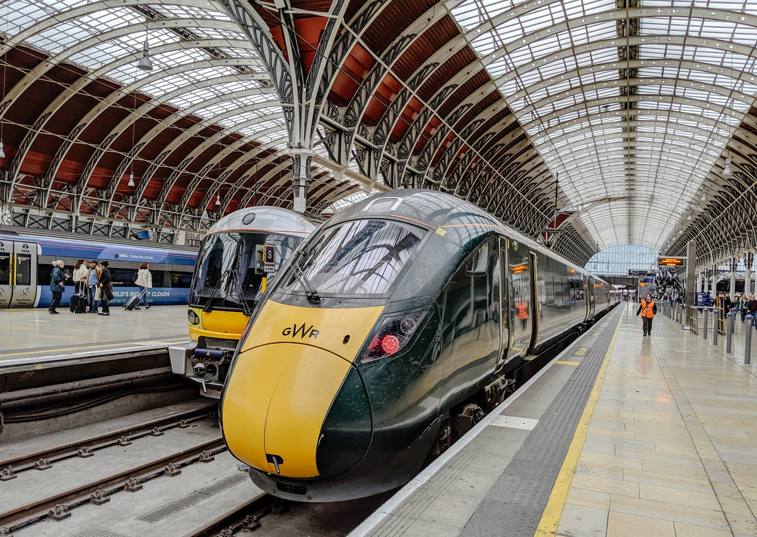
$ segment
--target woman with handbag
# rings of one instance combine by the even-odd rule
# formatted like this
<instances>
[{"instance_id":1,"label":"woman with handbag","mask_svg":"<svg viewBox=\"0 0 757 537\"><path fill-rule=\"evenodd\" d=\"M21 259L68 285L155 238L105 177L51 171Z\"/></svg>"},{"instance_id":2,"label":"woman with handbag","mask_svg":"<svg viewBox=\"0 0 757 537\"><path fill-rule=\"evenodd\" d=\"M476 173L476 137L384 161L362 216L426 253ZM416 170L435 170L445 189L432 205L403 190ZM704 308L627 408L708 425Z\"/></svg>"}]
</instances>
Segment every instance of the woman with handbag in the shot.
<instances>
[{"instance_id":1,"label":"woman with handbag","mask_svg":"<svg viewBox=\"0 0 757 537\"><path fill-rule=\"evenodd\" d=\"M108 269L109 263L106 261L101 261L100 264L101 270L99 284L101 292L101 307L102 311L98 313L99 315L108 316L110 315L108 303L113 297L111 274Z\"/></svg>"}]
</instances>

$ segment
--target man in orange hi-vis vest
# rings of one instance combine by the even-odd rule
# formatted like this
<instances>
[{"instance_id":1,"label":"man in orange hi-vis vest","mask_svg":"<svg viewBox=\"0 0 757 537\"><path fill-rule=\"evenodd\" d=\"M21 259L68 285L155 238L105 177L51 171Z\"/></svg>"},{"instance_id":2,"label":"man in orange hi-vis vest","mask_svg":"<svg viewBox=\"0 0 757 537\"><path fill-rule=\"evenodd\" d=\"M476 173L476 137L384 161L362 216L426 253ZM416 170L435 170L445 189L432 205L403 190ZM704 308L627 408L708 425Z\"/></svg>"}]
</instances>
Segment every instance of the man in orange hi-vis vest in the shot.
<instances>
[{"instance_id":1,"label":"man in orange hi-vis vest","mask_svg":"<svg viewBox=\"0 0 757 537\"><path fill-rule=\"evenodd\" d=\"M649 293L641 302L641 304L637 312L637 316L641 313L643 324L643 336L651 335L652 323L653 318L657 311L656 304Z\"/></svg>"}]
</instances>

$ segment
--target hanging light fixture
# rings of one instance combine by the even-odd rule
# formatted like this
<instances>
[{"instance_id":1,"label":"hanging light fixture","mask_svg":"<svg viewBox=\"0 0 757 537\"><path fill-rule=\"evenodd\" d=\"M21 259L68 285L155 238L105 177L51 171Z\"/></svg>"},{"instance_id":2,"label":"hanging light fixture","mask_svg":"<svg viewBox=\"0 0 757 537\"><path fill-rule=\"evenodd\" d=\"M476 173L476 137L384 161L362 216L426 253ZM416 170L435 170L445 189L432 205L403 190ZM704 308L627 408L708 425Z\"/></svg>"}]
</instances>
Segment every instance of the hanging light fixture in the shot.
<instances>
[{"instance_id":1,"label":"hanging light fixture","mask_svg":"<svg viewBox=\"0 0 757 537\"><path fill-rule=\"evenodd\" d=\"M0 141L0 158L6 158L5 152L4 151L4 147L2 141Z\"/></svg>"},{"instance_id":2,"label":"hanging light fixture","mask_svg":"<svg viewBox=\"0 0 757 537\"><path fill-rule=\"evenodd\" d=\"M128 187L135 187L133 172L130 172L129 176Z\"/></svg>"},{"instance_id":3,"label":"hanging light fixture","mask_svg":"<svg viewBox=\"0 0 757 537\"><path fill-rule=\"evenodd\" d=\"M701 195L700 201L705 202L707 199L706 195L706 191L703 191L702 196Z\"/></svg>"},{"instance_id":4,"label":"hanging light fixture","mask_svg":"<svg viewBox=\"0 0 757 537\"><path fill-rule=\"evenodd\" d=\"M731 161L730 157L727 157L725 161L725 166L723 171L723 175L727 175L725 176L731 175L732 171L731 166Z\"/></svg>"},{"instance_id":5,"label":"hanging light fixture","mask_svg":"<svg viewBox=\"0 0 757 537\"><path fill-rule=\"evenodd\" d=\"M147 71L152 71L153 67L151 59L150 60L149 43L149 42L146 36L143 49L143 55L137 64L137 68Z\"/></svg>"},{"instance_id":6,"label":"hanging light fixture","mask_svg":"<svg viewBox=\"0 0 757 537\"><path fill-rule=\"evenodd\" d=\"M218 195L217 193L217 198L215 202L216 207L220 207L221 203L220 192Z\"/></svg>"}]
</instances>

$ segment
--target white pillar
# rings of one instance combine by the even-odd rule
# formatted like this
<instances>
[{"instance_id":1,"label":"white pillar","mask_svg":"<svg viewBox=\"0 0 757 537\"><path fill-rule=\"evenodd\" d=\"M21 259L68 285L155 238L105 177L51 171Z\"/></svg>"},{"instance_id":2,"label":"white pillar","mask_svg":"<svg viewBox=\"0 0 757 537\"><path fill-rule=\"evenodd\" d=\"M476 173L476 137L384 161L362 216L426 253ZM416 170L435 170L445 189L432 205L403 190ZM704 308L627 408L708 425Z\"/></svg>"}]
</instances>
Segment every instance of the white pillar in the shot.
<instances>
[{"instance_id":1,"label":"white pillar","mask_svg":"<svg viewBox=\"0 0 757 537\"><path fill-rule=\"evenodd\" d=\"M701 271L697 273L696 284L696 291L697 293L701 293L703 288L703 276Z\"/></svg>"},{"instance_id":2,"label":"white pillar","mask_svg":"<svg viewBox=\"0 0 757 537\"><path fill-rule=\"evenodd\" d=\"M731 261L730 285L730 291L729 295L731 300L734 300L735 296L736 282L736 274L738 259L734 257Z\"/></svg>"}]
</instances>

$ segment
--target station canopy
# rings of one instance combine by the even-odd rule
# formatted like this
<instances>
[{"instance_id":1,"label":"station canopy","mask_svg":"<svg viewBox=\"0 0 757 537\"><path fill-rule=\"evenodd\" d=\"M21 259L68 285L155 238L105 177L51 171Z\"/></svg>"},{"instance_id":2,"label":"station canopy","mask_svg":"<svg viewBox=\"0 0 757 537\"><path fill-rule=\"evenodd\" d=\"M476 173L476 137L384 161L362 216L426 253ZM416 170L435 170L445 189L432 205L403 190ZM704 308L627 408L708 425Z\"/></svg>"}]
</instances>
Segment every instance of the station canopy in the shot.
<instances>
[{"instance_id":1,"label":"station canopy","mask_svg":"<svg viewBox=\"0 0 757 537\"><path fill-rule=\"evenodd\" d=\"M437 189L468 199L535 239L549 241L557 251L583 264L597 251L624 243L648 247L665 255L682 255L689 239L698 240L700 261L716 261L754 246L757 169L756 51L757 0L524 0L278 0L274 2L239 0L141 0L8 0L2 3L5 74L0 138L6 145L4 201L32 205L42 187L45 207L61 205L82 213L107 202L111 217L138 220L162 215L159 226L180 228L202 211L227 212L251 203L289 204L291 171L287 127L271 66L250 29L228 7L242 7L258 21L289 62L292 55L282 34L294 33L307 70L319 53L334 67L320 118L308 212L314 216L340 209L376 190L408 186ZM43 105L30 106L27 89L43 80ZM136 69L147 38L153 71ZM329 49L318 45L330 19L337 22ZM126 185L130 174L137 177L135 189ZM336 144L346 147L346 157L337 155Z\"/></svg>"}]
</instances>

